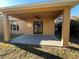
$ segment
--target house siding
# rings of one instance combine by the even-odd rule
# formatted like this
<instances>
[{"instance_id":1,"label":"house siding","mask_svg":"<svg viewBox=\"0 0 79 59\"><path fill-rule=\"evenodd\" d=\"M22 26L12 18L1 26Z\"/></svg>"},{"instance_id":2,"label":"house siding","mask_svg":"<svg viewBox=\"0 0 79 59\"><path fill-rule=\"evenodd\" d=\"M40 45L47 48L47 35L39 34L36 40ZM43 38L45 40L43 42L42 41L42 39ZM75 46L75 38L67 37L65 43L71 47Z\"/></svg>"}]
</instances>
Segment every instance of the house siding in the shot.
<instances>
[{"instance_id":1,"label":"house siding","mask_svg":"<svg viewBox=\"0 0 79 59\"><path fill-rule=\"evenodd\" d=\"M0 34L3 34L3 23L1 19L0 22Z\"/></svg>"},{"instance_id":2,"label":"house siding","mask_svg":"<svg viewBox=\"0 0 79 59\"><path fill-rule=\"evenodd\" d=\"M33 18L28 18L30 19L22 20L13 20L15 21L11 20L10 19L10 24L14 23L19 25L19 31L17 31L11 30L11 34L22 34L33 35L33 22L35 21L39 21ZM43 18L39 20L43 21L43 35L52 35L53 33L54 28L53 25L53 19L49 18ZM1 19L0 22L0 34L3 34L3 23Z\"/></svg>"}]
</instances>

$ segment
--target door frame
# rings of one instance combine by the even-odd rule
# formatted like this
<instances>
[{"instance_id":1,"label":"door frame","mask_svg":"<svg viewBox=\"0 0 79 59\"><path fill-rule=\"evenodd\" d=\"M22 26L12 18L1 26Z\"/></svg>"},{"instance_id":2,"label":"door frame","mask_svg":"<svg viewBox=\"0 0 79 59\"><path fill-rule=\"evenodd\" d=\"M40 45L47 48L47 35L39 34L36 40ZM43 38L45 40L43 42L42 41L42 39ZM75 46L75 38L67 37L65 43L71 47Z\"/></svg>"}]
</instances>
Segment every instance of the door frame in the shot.
<instances>
[{"instance_id":1,"label":"door frame","mask_svg":"<svg viewBox=\"0 0 79 59\"><path fill-rule=\"evenodd\" d=\"M34 21L33 24L33 34L43 34L43 25L43 21ZM39 32L35 32L35 27L34 27L36 22L37 23L40 22L41 22L41 26L42 26L41 28L42 32L37 31Z\"/></svg>"}]
</instances>

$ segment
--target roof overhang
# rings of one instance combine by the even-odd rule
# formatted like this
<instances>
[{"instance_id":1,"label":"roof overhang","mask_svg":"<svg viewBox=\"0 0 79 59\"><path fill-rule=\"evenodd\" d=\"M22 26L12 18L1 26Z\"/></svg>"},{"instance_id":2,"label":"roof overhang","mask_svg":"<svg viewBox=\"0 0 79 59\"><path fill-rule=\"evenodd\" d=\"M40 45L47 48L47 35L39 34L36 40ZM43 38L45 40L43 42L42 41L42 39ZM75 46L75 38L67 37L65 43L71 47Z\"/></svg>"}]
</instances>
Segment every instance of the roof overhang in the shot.
<instances>
[{"instance_id":1,"label":"roof overhang","mask_svg":"<svg viewBox=\"0 0 79 59\"><path fill-rule=\"evenodd\" d=\"M42 12L40 13L45 12L49 12L60 11L64 10L65 7L69 6L71 8L78 4L79 2L79 0L63 0L65 1L61 0L59 0L56 2L57 1L53 2L54 1L50 2L40 3L26 4L22 5L12 6L0 8L0 11L7 14L7 15L11 15L15 17L17 14L19 16L21 14L36 13L38 13Z\"/></svg>"}]
</instances>

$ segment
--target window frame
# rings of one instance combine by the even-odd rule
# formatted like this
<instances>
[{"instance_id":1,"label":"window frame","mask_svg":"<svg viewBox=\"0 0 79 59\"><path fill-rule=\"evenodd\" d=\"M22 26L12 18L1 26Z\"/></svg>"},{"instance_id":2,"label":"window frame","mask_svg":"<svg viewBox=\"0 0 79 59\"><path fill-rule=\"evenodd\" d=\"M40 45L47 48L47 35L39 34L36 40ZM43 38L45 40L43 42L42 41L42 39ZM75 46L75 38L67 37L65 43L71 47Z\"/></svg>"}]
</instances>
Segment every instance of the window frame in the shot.
<instances>
[{"instance_id":1,"label":"window frame","mask_svg":"<svg viewBox=\"0 0 79 59\"><path fill-rule=\"evenodd\" d=\"M20 29L19 30L19 25L17 24L11 23L11 30L14 31L19 31Z\"/></svg>"}]
</instances>

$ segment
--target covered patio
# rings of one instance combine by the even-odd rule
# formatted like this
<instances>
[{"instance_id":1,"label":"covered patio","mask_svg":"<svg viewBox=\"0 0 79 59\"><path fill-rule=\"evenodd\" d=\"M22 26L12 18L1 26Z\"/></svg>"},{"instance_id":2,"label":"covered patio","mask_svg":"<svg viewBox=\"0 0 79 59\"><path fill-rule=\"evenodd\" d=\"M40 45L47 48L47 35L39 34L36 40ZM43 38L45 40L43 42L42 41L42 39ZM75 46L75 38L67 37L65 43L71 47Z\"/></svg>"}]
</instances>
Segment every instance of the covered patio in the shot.
<instances>
[{"instance_id":1,"label":"covered patio","mask_svg":"<svg viewBox=\"0 0 79 59\"><path fill-rule=\"evenodd\" d=\"M10 41L8 42L12 44L18 44L16 43L21 44L36 45L49 45L53 46L51 45L56 46L61 46L61 42L56 36L50 35L22 35L18 37L13 39Z\"/></svg>"},{"instance_id":2,"label":"covered patio","mask_svg":"<svg viewBox=\"0 0 79 59\"><path fill-rule=\"evenodd\" d=\"M61 1L57 1L53 2L52 0L52 2L38 3L27 5L23 5L15 6L0 8L1 14L2 14L3 22L4 36L4 41L7 42L11 40L10 37L11 32L9 20L9 16L11 16L20 19L18 20L22 20L24 21L31 18L32 22L34 20L33 16L38 16L44 19L44 22L47 18L49 20L47 21L48 23L50 19L51 20L49 24L48 25L50 26L44 26L43 33L44 31L44 33L40 35L36 35L32 33L31 33L30 37L28 33L28 35L23 34L25 35L16 38L12 40L13 44L16 40L16 43L20 43L23 42L29 44L45 45L60 46L68 47L69 43L69 36L70 22L70 9L75 6L75 5L79 3L79 1L77 0L69 0L63 1L59 0ZM60 42L55 36L55 19L61 15L63 15L63 19L62 32L62 37ZM19 42L17 41L18 39L19 41ZM29 32L31 32L30 30Z\"/></svg>"}]
</instances>

